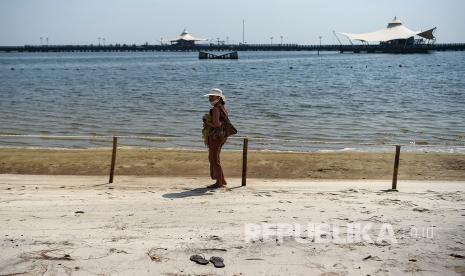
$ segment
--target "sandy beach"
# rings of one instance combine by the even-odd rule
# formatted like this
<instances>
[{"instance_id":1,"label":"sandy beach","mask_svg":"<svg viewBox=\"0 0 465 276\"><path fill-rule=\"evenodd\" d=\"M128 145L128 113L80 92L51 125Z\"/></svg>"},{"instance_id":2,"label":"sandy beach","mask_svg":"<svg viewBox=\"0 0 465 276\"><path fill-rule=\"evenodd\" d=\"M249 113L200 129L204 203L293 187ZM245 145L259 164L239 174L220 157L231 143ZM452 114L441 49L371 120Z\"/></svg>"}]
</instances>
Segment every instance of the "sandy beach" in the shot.
<instances>
[{"instance_id":1,"label":"sandy beach","mask_svg":"<svg viewBox=\"0 0 465 276\"><path fill-rule=\"evenodd\" d=\"M247 187L240 187L240 178L231 179L227 189L209 190L204 188L212 180L198 177L151 177L119 176L114 184L108 184L105 176L61 176L1 174L0 179L0 234L1 238L0 275L429 275L465 275L465 181L398 181L399 192L385 192L391 182L383 180L250 179ZM374 230L371 240L343 240L343 234L350 223L372 224L374 229L389 224L393 233L379 240ZM205 266L198 265L188 259L193 254L203 254L206 258L217 256L224 258L225 268L215 268L211 263ZM310 224L335 226L320 235L304 230ZM303 231L292 230L279 235L277 229L290 225L300 225Z\"/></svg>"},{"instance_id":2,"label":"sandy beach","mask_svg":"<svg viewBox=\"0 0 465 276\"><path fill-rule=\"evenodd\" d=\"M367 152L334 152L310 153L249 151L248 158L248 178L290 178L333 179L391 179L394 159L394 147L392 152L371 153ZM52 149L0 148L0 173L60 175L108 175L110 166L111 149L85 149L81 150L71 149L62 150ZM195 176L200 177L209 175L208 152L204 151L152 149L134 149L120 148L117 153L116 168L116 175L163 176ZM400 158L399 179L406 180L465 180L465 154L428 152L424 153L401 152ZM242 166L242 151L223 151L221 157L226 177L240 177Z\"/></svg>"}]
</instances>

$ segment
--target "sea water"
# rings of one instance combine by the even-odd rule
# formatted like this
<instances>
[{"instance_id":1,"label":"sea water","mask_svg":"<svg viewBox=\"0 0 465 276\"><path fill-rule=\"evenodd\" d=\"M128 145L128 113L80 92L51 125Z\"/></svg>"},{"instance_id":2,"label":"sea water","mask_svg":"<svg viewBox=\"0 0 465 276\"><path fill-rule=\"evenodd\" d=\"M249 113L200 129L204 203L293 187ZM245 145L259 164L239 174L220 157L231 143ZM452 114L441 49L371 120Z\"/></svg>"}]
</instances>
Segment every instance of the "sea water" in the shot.
<instances>
[{"instance_id":1,"label":"sea water","mask_svg":"<svg viewBox=\"0 0 465 276\"><path fill-rule=\"evenodd\" d=\"M199 60L196 52L102 52L88 53L0 53L0 134L59 136L125 136L119 140L121 146L160 148L204 149L201 135L202 117L210 108L207 98L203 97L213 86L222 89L226 97L231 120L239 131L237 138L230 139L226 149L241 149L241 137L250 137L249 148L263 150L298 151L336 151L352 150L371 151L390 150L392 144L402 144L414 151L432 150L465 153L465 52L436 52L429 54L371 54L296 52L239 52L240 60ZM110 146L110 139L31 137L0 137L0 146L84 148Z\"/></svg>"}]
</instances>

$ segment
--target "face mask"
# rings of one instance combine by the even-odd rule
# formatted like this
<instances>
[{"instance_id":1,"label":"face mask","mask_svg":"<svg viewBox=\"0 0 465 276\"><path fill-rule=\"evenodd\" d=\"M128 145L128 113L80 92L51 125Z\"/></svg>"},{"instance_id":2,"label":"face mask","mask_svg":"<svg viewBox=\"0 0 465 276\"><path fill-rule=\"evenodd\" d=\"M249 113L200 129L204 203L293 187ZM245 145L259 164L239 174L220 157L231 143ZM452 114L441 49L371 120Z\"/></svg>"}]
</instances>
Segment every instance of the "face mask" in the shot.
<instances>
[{"instance_id":1,"label":"face mask","mask_svg":"<svg viewBox=\"0 0 465 276\"><path fill-rule=\"evenodd\" d=\"M219 98L215 100L210 102L211 105L214 106L216 105L216 102L217 104L220 100L220 98Z\"/></svg>"}]
</instances>

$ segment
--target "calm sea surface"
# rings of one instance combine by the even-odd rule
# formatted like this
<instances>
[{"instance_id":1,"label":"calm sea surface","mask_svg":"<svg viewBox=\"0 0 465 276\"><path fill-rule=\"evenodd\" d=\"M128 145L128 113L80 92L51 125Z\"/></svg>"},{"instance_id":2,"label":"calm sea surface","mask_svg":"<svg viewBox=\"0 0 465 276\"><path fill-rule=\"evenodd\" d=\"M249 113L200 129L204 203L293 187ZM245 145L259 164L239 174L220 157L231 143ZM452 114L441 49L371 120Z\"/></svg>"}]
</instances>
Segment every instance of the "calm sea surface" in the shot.
<instances>
[{"instance_id":1,"label":"calm sea surface","mask_svg":"<svg viewBox=\"0 0 465 276\"><path fill-rule=\"evenodd\" d=\"M256 149L302 151L347 150L376 151L393 148L389 145L399 143L414 151L431 150L465 152L465 52L444 52L410 55L324 53L319 56L312 52L239 52L240 60L198 60L197 53L151 53L0 53L0 134L69 135L77 136L85 135L160 136L174 137L165 140L124 138L119 140L122 146L204 149L201 137L202 115L211 108L206 98L202 97L212 87L221 88L228 98L227 105L240 136L271 138L272 140L252 140L249 148ZM110 140L0 137L0 146L80 148L110 146ZM226 149L240 149L241 140L231 139Z\"/></svg>"}]
</instances>

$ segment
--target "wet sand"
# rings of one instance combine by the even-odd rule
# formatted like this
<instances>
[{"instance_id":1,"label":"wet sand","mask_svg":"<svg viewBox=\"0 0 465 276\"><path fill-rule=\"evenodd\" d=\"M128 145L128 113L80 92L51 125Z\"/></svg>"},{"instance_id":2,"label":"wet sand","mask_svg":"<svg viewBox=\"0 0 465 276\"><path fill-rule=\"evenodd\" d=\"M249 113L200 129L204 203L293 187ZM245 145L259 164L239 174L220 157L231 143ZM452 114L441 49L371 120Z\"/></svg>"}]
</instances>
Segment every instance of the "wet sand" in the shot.
<instances>
[{"instance_id":1,"label":"wet sand","mask_svg":"<svg viewBox=\"0 0 465 276\"><path fill-rule=\"evenodd\" d=\"M394 152L384 153L342 152L320 153L297 153L249 151L248 158L248 178L301 178L324 179L392 179ZM74 175L107 175L109 171L111 155L111 149L67 150L39 149L20 149L0 148L0 174L10 173L17 174ZM146 149L118 149L116 165L116 175L161 176L209 176L208 154L204 151ZM439 153L432 152L424 153L414 153L402 152L400 159L399 179L408 180L465 180L465 154ZM226 177L240 177L242 166L242 152L224 151L221 156Z\"/></svg>"},{"instance_id":2,"label":"wet sand","mask_svg":"<svg viewBox=\"0 0 465 276\"><path fill-rule=\"evenodd\" d=\"M390 180L353 180L251 179L247 187L239 187L241 179L231 178L228 189L211 190L203 188L211 181L207 178L189 177L161 177L119 176L113 185L106 184L106 176L0 175L0 275L329 275L465 275L465 181L399 181L399 193L381 191L390 187ZM374 224L372 230L384 224L391 225L395 240L389 237L378 240L377 231L368 232L372 240L342 242L335 237L344 238L348 223ZM250 235L250 225L275 229L288 225L301 225L300 231L285 232L277 238L272 235L260 239ZM226 268L215 268L211 263L203 267L188 260L192 254L203 254L206 258L217 256L224 258ZM305 229L309 223L336 226L320 236Z\"/></svg>"}]
</instances>

